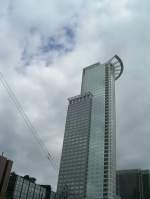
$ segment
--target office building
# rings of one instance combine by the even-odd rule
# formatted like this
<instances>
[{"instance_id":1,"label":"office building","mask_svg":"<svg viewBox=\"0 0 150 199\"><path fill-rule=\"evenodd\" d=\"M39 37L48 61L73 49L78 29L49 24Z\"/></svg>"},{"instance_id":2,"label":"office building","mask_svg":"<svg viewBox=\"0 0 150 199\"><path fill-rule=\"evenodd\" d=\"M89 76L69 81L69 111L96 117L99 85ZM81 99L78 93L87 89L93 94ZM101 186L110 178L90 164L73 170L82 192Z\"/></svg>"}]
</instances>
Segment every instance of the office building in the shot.
<instances>
[{"instance_id":1,"label":"office building","mask_svg":"<svg viewBox=\"0 0 150 199\"><path fill-rule=\"evenodd\" d=\"M12 161L7 159L7 158L3 156L3 153L0 157L0 198L3 198L7 189L7 187L9 179L12 166L13 162Z\"/></svg>"},{"instance_id":2,"label":"office building","mask_svg":"<svg viewBox=\"0 0 150 199\"><path fill-rule=\"evenodd\" d=\"M123 65L121 60L116 54L114 57L104 64L97 63L83 69L81 92L81 94L77 96L69 98L69 102L66 122L64 139L60 167L57 190L57 198L78 199L116 199L116 127L115 104L115 82L121 75L123 71Z\"/></svg>"},{"instance_id":3,"label":"office building","mask_svg":"<svg viewBox=\"0 0 150 199\"><path fill-rule=\"evenodd\" d=\"M23 177L15 174L16 173L12 173L10 177L10 178L7 190L7 199L50 199L51 191L51 186L47 185L40 185L35 183L35 179L33 178L31 178L27 175Z\"/></svg>"},{"instance_id":4,"label":"office building","mask_svg":"<svg viewBox=\"0 0 150 199\"><path fill-rule=\"evenodd\" d=\"M117 193L121 198L122 199L150 199L150 171L148 170L132 169L130 170L123 170L117 171Z\"/></svg>"},{"instance_id":5,"label":"office building","mask_svg":"<svg viewBox=\"0 0 150 199\"><path fill-rule=\"evenodd\" d=\"M143 198L141 199L150 199L150 170L142 170L142 184Z\"/></svg>"}]
</instances>

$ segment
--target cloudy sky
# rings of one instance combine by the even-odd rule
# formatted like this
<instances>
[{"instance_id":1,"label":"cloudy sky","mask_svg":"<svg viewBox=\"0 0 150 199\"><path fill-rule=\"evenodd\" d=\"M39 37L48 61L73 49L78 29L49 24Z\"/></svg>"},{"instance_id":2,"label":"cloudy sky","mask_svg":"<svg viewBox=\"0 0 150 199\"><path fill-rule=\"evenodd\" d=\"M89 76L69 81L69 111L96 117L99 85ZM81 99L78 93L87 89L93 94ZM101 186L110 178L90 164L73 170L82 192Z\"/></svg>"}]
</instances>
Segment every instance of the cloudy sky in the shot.
<instances>
[{"instance_id":1,"label":"cloudy sky","mask_svg":"<svg viewBox=\"0 0 150 199\"><path fill-rule=\"evenodd\" d=\"M63 138L67 104L67 98L80 93L82 68L99 61L102 63L106 61L115 54L118 54L122 59L124 63L124 72L122 76L116 83L117 117L117 167L122 169L127 168L150 168L150 160L149 156L150 150L150 109L149 105L150 99L149 79L150 65L150 16L149 12L150 8L150 0L78 0L74 1L66 0L0 0L0 70L20 101L25 111L38 131L41 138L55 158L57 166L59 165ZM14 105L9 98L5 89L1 85L0 90L0 152L4 151L6 156L14 161L13 170L22 175L27 174L36 177L39 183L52 184L55 190L57 179L58 169L54 170L51 165L47 160L31 133L26 127L23 120L18 113Z\"/></svg>"}]
</instances>

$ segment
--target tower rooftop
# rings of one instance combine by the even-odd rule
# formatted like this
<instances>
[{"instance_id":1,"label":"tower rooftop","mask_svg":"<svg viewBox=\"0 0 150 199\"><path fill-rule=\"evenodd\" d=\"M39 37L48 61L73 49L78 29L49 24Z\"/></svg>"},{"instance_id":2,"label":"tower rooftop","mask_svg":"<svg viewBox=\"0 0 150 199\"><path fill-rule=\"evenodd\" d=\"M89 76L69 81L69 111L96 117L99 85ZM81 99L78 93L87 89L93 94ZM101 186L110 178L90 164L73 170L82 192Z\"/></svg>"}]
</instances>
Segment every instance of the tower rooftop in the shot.
<instances>
[{"instance_id":1,"label":"tower rooftop","mask_svg":"<svg viewBox=\"0 0 150 199\"><path fill-rule=\"evenodd\" d=\"M110 65L114 67L115 69L115 80L116 80L120 77L123 72L124 66L123 67L123 62L122 61L118 55L116 55L112 57L109 61L104 64L109 65Z\"/></svg>"},{"instance_id":2,"label":"tower rooftop","mask_svg":"<svg viewBox=\"0 0 150 199\"><path fill-rule=\"evenodd\" d=\"M123 64L122 60L121 59L118 55L116 55L114 56L105 63L103 64L105 65L109 65L114 67L115 69L115 80L116 80L120 77L123 72L124 67ZM85 70L92 68L97 67L98 64L102 64L99 62L96 63L91 65L84 68L83 69L83 74Z\"/></svg>"}]
</instances>

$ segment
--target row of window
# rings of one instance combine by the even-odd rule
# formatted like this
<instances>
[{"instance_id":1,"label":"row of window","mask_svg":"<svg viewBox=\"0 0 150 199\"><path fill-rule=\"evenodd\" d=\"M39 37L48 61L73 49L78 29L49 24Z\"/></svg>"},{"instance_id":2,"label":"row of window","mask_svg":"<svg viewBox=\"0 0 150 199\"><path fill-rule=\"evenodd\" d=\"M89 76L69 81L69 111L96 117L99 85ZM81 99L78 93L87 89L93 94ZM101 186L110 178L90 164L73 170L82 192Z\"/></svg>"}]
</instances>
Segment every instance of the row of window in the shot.
<instances>
[{"instance_id":1,"label":"row of window","mask_svg":"<svg viewBox=\"0 0 150 199\"><path fill-rule=\"evenodd\" d=\"M77 126L77 127L81 125L83 126L88 124L89 122L89 117L87 117L81 120L79 119L77 120L78 119L67 120L66 127L67 128Z\"/></svg>"},{"instance_id":2,"label":"row of window","mask_svg":"<svg viewBox=\"0 0 150 199\"><path fill-rule=\"evenodd\" d=\"M67 120L66 127L66 128L73 127L71 128L76 127L81 127L79 126L83 127L88 125L89 123L89 118L87 117L88 118L84 118L84 120L80 121L82 120L70 119L72 120Z\"/></svg>"},{"instance_id":3,"label":"row of window","mask_svg":"<svg viewBox=\"0 0 150 199\"><path fill-rule=\"evenodd\" d=\"M64 141L64 143L67 143L65 144L72 143L70 144L75 143L84 143L82 144L86 143L86 142L88 138L88 137L84 135L83 138L80 134L80 136L76 137L75 136L67 137L66 138Z\"/></svg>"},{"instance_id":4,"label":"row of window","mask_svg":"<svg viewBox=\"0 0 150 199\"><path fill-rule=\"evenodd\" d=\"M87 162L86 159L77 158L75 159L71 159L68 161L62 161L61 163L61 167L65 167L66 168L70 167L71 168L75 168L76 164L76 161L80 161L80 165L84 165L88 163Z\"/></svg>"},{"instance_id":5,"label":"row of window","mask_svg":"<svg viewBox=\"0 0 150 199\"><path fill-rule=\"evenodd\" d=\"M81 103L85 104L83 103L87 102L88 99L88 102L90 98L84 97L80 97L82 98L73 99L75 100L70 100L70 105L74 106L72 105L76 104L80 104L78 103L83 104Z\"/></svg>"},{"instance_id":6,"label":"row of window","mask_svg":"<svg viewBox=\"0 0 150 199\"><path fill-rule=\"evenodd\" d=\"M62 158L62 160L66 161L67 160L72 160L73 158L73 160L77 158L77 159L81 159L87 155L87 154L86 150L82 151L72 151L71 153L71 151L67 153L64 154Z\"/></svg>"},{"instance_id":7,"label":"row of window","mask_svg":"<svg viewBox=\"0 0 150 199\"><path fill-rule=\"evenodd\" d=\"M40 199L44 199L46 192L45 188L42 187L38 185L32 183L28 181L23 178L18 176L17 179L14 192L14 195L16 199L26 199L28 197L30 199L30 198L35 199L37 199L37 197ZM34 197L31 196L35 195L34 196Z\"/></svg>"},{"instance_id":8,"label":"row of window","mask_svg":"<svg viewBox=\"0 0 150 199\"><path fill-rule=\"evenodd\" d=\"M65 143L72 142L78 142L83 141L81 142L86 142L87 140L88 139L86 134L81 136L81 134L76 135L78 134L74 135L69 136L71 135L66 135L64 139L64 143L67 142Z\"/></svg>"},{"instance_id":9,"label":"row of window","mask_svg":"<svg viewBox=\"0 0 150 199\"><path fill-rule=\"evenodd\" d=\"M65 179L65 184L64 182L64 181L63 181L59 182L59 186L65 186L63 185L66 184L69 186L70 186L70 189L72 186L72 190L74 188L78 189L76 188L83 189L84 188L85 182L79 181L75 181L73 178L70 182L68 179L66 181Z\"/></svg>"},{"instance_id":10,"label":"row of window","mask_svg":"<svg viewBox=\"0 0 150 199\"><path fill-rule=\"evenodd\" d=\"M87 147L87 141L86 143L84 142L76 143L78 142L69 142L71 143L67 143L64 145L63 152L69 153L70 152L76 152L74 153L81 151L82 154L83 150L84 152Z\"/></svg>"},{"instance_id":11,"label":"row of window","mask_svg":"<svg viewBox=\"0 0 150 199\"><path fill-rule=\"evenodd\" d=\"M91 101L89 101L85 103L80 103L73 106L72 105L70 106L69 104L68 111L70 113L73 111L76 113L81 110L84 110L82 111L90 109L91 105Z\"/></svg>"},{"instance_id":12,"label":"row of window","mask_svg":"<svg viewBox=\"0 0 150 199\"><path fill-rule=\"evenodd\" d=\"M70 107L72 108L69 107L67 114L67 118L69 116L75 116L79 115L83 113L88 113L91 109L90 104L87 106L82 106L84 105L73 107L75 108Z\"/></svg>"}]
</instances>

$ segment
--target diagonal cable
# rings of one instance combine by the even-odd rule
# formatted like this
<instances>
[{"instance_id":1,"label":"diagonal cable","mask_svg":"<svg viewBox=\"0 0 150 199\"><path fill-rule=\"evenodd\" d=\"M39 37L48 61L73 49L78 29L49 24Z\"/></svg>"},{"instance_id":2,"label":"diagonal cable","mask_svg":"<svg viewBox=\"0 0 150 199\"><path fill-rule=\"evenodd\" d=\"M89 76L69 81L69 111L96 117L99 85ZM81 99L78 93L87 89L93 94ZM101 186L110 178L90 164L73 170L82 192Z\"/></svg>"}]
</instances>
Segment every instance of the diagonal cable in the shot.
<instances>
[{"instance_id":1,"label":"diagonal cable","mask_svg":"<svg viewBox=\"0 0 150 199\"><path fill-rule=\"evenodd\" d=\"M41 149L45 156L46 153L46 157L50 162L53 168L56 169L56 163L54 162L54 158L48 150L46 146L40 137L37 131L31 122L29 118L25 112L23 108L20 103L16 97L15 93L12 90L5 79L2 73L0 71L0 80L3 86L6 90L10 98L15 105L18 112L19 112L23 119L28 129L29 129L33 136L35 138Z\"/></svg>"}]
</instances>

